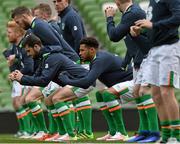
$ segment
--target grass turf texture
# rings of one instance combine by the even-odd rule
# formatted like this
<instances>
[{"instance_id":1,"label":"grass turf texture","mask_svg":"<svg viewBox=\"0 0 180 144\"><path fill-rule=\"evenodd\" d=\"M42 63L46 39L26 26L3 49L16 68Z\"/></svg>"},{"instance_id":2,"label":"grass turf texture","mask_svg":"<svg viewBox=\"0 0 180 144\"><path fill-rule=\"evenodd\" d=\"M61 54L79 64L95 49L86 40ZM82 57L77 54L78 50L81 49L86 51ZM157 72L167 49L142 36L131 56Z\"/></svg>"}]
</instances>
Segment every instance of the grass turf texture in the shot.
<instances>
[{"instance_id":1,"label":"grass turf texture","mask_svg":"<svg viewBox=\"0 0 180 144\"><path fill-rule=\"evenodd\" d=\"M32 144L39 143L47 143L45 144L52 143L56 143L54 142L47 142L34 140L28 139L22 139L14 137L14 135L12 134L1 134L0 137L0 143L14 143L12 144L19 143L34 143ZM121 143L121 142L117 141L119 142L110 142L100 141L96 141L96 138L99 137L100 137L106 134L106 132L96 132L94 133L95 137L95 138L91 140L84 140L72 141L69 143L110 143L108 144L113 143ZM129 132L129 136L132 136L134 132ZM125 142L122 142L122 144L123 143Z\"/></svg>"}]
</instances>

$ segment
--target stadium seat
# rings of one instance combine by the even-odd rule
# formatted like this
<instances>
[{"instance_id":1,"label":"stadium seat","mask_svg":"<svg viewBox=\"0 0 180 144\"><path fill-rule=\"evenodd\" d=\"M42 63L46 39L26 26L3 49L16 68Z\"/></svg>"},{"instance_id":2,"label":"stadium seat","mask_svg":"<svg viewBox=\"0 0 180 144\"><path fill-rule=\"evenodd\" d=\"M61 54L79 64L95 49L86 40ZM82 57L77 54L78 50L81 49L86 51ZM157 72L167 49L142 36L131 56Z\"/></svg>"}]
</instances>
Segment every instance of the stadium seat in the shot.
<instances>
[{"instance_id":1,"label":"stadium seat","mask_svg":"<svg viewBox=\"0 0 180 144\"><path fill-rule=\"evenodd\" d=\"M30 7L34 6L37 3L33 0L34 1L22 0L0 0L0 37L0 54L1 52L2 53L4 49L9 47L9 45L6 34L6 25L10 17L10 11L14 8L20 5L22 5ZM3 56L1 53L0 57L0 62L1 60L0 67L0 91L2 91L0 94L0 109L8 110L12 110L12 106L10 94L11 94L11 84L7 79L8 73L9 75L9 69L6 60Z\"/></svg>"}]
</instances>

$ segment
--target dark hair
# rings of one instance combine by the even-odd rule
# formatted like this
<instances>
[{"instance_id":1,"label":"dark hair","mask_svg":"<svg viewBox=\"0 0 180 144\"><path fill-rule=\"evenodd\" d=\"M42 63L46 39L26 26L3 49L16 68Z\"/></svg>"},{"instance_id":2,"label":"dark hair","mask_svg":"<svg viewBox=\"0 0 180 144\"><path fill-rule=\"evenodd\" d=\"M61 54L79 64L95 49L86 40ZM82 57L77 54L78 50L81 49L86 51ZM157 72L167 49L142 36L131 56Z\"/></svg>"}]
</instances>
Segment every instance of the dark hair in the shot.
<instances>
[{"instance_id":1,"label":"dark hair","mask_svg":"<svg viewBox=\"0 0 180 144\"><path fill-rule=\"evenodd\" d=\"M119 0L121 4L128 3L132 1L133 0Z\"/></svg>"},{"instance_id":2,"label":"dark hair","mask_svg":"<svg viewBox=\"0 0 180 144\"><path fill-rule=\"evenodd\" d=\"M36 44L40 46L42 46L42 42L41 41L37 36L32 33L29 34L24 37L24 38L22 43L23 47L29 46L30 47L34 47L35 43Z\"/></svg>"},{"instance_id":3,"label":"dark hair","mask_svg":"<svg viewBox=\"0 0 180 144\"><path fill-rule=\"evenodd\" d=\"M11 18L15 18L14 17L19 15L26 14L31 15L31 10L28 8L24 6L20 6L18 7L13 10L12 10L11 14Z\"/></svg>"},{"instance_id":4,"label":"dark hair","mask_svg":"<svg viewBox=\"0 0 180 144\"><path fill-rule=\"evenodd\" d=\"M87 37L83 38L80 42L80 46L82 44L84 44L89 47L95 47L93 48L98 49L99 48L99 44L97 40L93 37Z\"/></svg>"},{"instance_id":5,"label":"dark hair","mask_svg":"<svg viewBox=\"0 0 180 144\"><path fill-rule=\"evenodd\" d=\"M68 4L72 3L71 2L71 0L68 0Z\"/></svg>"},{"instance_id":6,"label":"dark hair","mask_svg":"<svg viewBox=\"0 0 180 144\"><path fill-rule=\"evenodd\" d=\"M71 2L71 0L67 0L68 4L72 3ZM53 0L53 3L57 2L55 1L57 0Z\"/></svg>"},{"instance_id":7,"label":"dark hair","mask_svg":"<svg viewBox=\"0 0 180 144\"><path fill-rule=\"evenodd\" d=\"M50 17L52 15L52 11L50 5L46 3L41 3L35 7L34 8L33 10L39 10L44 13L45 13Z\"/></svg>"}]
</instances>

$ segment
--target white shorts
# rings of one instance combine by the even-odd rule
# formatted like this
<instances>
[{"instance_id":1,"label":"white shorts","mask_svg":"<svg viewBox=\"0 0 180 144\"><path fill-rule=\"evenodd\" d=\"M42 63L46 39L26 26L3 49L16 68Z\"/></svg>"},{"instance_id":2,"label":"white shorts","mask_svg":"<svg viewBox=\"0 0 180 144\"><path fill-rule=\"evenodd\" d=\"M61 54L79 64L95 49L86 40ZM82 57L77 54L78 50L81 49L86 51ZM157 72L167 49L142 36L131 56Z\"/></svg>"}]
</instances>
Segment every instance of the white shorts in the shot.
<instances>
[{"instance_id":1,"label":"white shorts","mask_svg":"<svg viewBox=\"0 0 180 144\"><path fill-rule=\"evenodd\" d=\"M146 71L146 73L143 73L142 79L142 83L153 84L151 85L160 86L172 86L176 88L180 88L180 40L179 42L169 45L165 45L152 48L149 52L146 62L145 61L146 66L144 67L143 68L143 72Z\"/></svg>"},{"instance_id":2,"label":"white shorts","mask_svg":"<svg viewBox=\"0 0 180 144\"><path fill-rule=\"evenodd\" d=\"M93 90L95 88L92 86L88 87L90 88L85 89L72 86L68 85L66 86L70 88L71 88L75 95L79 98L83 97Z\"/></svg>"},{"instance_id":3,"label":"white shorts","mask_svg":"<svg viewBox=\"0 0 180 144\"><path fill-rule=\"evenodd\" d=\"M46 97L48 97L50 95L54 92L61 87L62 86L60 86L54 82L51 81L46 87L42 89L42 94Z\"/></svg>"},{"instance_id":4,"label":"white shorts","mask_svg":"<svg viewBox=\"0 0 180 144\"><path fill-rule=\"evenodd\" d=\"M22 85L17 81L13 81L12 84L12 90L11 97L13 98L19 96L21 96L29 90L29 86L26 86Z\"/></svg>"},{"instance_id":5,"label":"white shorts","mask_svg":"<svg viewBox=\"0 0 180 144\"><path fill-rule=\"evenodd\" d=\"M132 81L128 81L116 84L117 85L112 86L120 96L120 99L122 103L126 103L131 101L135 99L134 98L132 94L133 92L134 84L134 80L130 80Z\"/></svg>"},{"instance_id":6,"label":"white shorts","mask_svg":"<svg viewBox=\"0 0 180 144\"><path fill-rule=\"evenodd\" d=\"M137 72L136 70L136 77L134 77L134 83L136 84L140 84L138 85L142 84L140 85L145 86L149 85L146 83L142 83L143 74L144 75L146 75L147 71L146 65L147 67L146 61L146 57L144 60L143 58L142 64L141 62L140 68Z\"/></svg>"}]
</instances>

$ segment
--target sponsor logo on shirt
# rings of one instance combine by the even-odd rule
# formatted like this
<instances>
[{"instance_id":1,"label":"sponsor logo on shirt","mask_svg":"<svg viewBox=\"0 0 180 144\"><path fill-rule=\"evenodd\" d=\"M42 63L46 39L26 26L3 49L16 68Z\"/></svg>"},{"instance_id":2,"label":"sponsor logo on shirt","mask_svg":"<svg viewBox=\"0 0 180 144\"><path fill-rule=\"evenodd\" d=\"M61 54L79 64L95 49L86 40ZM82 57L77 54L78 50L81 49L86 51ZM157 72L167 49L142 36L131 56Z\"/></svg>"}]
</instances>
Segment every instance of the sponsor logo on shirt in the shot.
<instances>
[{"instance_id":1,"label":"sponsor logo on shirt","mask_svg":"<svg viewBox=\"0 0 180 144\"><path fill-rule=\"evenodd\" d=\"M45 68L48 69L49 67L49 65L47 64L45 64Z\"/></svg>"},{"instance_id":2,"label":"sponsor logo on shirt","mask_svg":"<svg viewBox=\"0 0 180 144\"><path fill-rule=\"evenodd\" d=\"M62 29L63 31L65 27L65 23L62 23Z\"/></svg>"},{"instance_id":3,"label":"sponsor logo on shirt","mask_svg":"<svg viewBox=\"0 0 180 144\"><path fill-rule=\"evenodd\" d=\"M74 26L74 31L77 31L78 30L77 26Z\"/></svg>"},{"instance_id":4,"label":"sponsor logo on shirt","mask_svg":"<svg viewBox=\"0 0 180 144\"><path fill-rule=\"evenodd\" d=\"M155 0L156 4L157 3L161 0Z\"/></svg>"}]
</instances>

